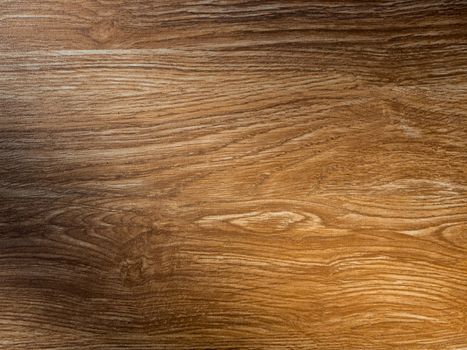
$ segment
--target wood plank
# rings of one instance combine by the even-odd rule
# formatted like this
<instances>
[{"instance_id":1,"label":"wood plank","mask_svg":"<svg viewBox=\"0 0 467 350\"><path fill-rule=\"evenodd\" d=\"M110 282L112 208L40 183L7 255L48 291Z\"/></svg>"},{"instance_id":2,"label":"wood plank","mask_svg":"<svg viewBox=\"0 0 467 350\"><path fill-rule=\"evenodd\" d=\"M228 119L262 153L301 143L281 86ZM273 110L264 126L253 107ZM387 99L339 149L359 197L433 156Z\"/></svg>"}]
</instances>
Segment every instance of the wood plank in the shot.
<instances>
[{"instance_id":1,"label":"wood plank","mask_svg":"<svg viewBox=\"0 0 467 350\"><path fill-rule=\"evenodd\" d=\"M467 349L467 20L466 1L384 1L378 2L330 1L79 1L19 1L0 2L0 349L376 349Z\"/></svg>"}]
</instances>

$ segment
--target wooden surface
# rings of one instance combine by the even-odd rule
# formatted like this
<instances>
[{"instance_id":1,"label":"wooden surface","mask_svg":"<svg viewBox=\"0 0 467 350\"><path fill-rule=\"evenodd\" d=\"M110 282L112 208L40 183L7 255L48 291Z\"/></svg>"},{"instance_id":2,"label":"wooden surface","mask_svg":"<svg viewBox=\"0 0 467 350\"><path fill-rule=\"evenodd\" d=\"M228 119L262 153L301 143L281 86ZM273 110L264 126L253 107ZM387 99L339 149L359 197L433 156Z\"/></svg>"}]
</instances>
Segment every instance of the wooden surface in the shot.
<instances>
[{"instance_id":1,"label":"wooden surface","mask_svg":"<svg viewBox=\"0 0 467 350\"><path fill-rule=\"evenodd\" d=\"M294 1L0 0L0 350L33 349L317 349L321 350L394 349L467 349L467 1Z\"/></svg>"}]
</instances>

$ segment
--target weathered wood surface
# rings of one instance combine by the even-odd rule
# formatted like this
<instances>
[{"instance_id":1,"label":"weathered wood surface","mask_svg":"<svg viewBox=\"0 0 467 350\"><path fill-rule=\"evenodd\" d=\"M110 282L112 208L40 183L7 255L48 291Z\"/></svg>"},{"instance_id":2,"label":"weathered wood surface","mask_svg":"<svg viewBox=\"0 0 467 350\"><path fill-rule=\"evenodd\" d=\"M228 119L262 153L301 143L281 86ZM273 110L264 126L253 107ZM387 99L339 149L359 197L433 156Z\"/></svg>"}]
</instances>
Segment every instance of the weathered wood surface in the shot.
<instances>
[{"instance_id":1,"label":"weathered wood surface","mask_svg":"<svg viewBox=\"0 0 467 350\"><path fill-rule=\"evenodd\" d=\"M467 349L467 1L130 1L0 0L0 350L35 349L385 349Z\"/></svg>"}]
</instances>

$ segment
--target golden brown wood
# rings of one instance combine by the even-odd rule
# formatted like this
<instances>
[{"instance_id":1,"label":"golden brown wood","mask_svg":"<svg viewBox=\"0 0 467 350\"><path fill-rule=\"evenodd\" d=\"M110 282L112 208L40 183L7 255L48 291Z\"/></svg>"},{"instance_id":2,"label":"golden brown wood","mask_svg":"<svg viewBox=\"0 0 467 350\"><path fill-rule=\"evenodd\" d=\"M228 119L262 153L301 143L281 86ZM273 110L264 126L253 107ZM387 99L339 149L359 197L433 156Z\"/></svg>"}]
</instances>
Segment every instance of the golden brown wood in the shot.
<instances>
[{"instance_id":1,"label":"golden brown wood","mask_svg":"<svg viewBox=\"0 0 467 350\"><path fill-rule=\"evenodd\" d=\"M467 1L293 1L0 0L0 349L310 349L329 350L376 349L467 349Z\"/></svg>"}]
</instances>

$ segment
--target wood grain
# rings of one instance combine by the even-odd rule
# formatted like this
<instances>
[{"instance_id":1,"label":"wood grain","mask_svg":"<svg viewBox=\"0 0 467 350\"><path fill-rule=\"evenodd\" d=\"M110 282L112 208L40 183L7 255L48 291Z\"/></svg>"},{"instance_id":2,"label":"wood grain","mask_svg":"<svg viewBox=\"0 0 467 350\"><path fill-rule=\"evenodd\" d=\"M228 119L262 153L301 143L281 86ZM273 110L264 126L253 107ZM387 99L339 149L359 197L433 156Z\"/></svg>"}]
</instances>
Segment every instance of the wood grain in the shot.
<instances>
[{"instance_id":1,"label":"wood grain","mask_svg":"<svg viewBox=\"0 0 467 350\"><path fill-rule=\"evenodd\" d=\"M0 2L0 349L316 349L323 350L382 349L467 349L467 1L249 1L5 0Z\"/></svg>"}]
</instances>

